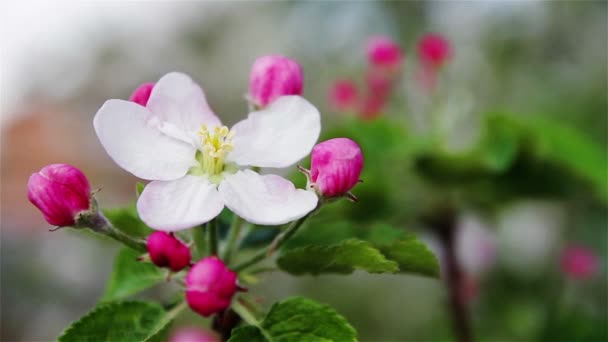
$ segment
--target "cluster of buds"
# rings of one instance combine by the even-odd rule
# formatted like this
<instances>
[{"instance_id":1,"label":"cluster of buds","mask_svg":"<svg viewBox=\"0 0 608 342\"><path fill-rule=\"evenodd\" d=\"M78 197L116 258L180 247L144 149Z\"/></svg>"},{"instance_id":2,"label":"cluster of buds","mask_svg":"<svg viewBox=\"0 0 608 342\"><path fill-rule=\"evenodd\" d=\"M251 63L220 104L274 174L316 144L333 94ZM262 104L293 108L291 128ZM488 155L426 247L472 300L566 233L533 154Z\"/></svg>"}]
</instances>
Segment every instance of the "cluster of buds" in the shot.
<instances>
[{"instance_id":1,"label":"cluster of buds","mask_svg":"<svg viewBox=\"0 0 608 342\"><path fill-rule=\"evenodd\" d=\"M355 112L359 116L366 119L372 119L380 115L386 108L391 96L395 91L396 84L403 68L404 60L404 53L399 44L387 36L378 36L370 39L366 45L367 63L363 91L359 91L355 81L348 79L339 79L332 84L328 92L330 108L338 112ZM452 51L448 40L436 33L430 33L423 36L418 43L418 51L419 65L418 76L420 85L427 89L432 89L435 84L437 75L441 68L452 57Z\"/></svg>"}]
</instances>

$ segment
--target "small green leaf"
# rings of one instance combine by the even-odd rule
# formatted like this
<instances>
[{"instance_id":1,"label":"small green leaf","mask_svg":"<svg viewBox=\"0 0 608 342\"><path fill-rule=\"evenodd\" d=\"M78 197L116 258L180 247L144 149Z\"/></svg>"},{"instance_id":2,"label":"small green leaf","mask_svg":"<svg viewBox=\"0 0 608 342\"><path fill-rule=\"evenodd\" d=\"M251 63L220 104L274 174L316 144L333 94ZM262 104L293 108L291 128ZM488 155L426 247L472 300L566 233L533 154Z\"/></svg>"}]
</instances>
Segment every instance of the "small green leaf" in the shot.
<instances>
[{"instance_id":1,"label":"small green leaf","mask_svg":"<svg viewBox=\"0 0 608 342\"><path fill-rule=\"evenodd\" d=\"M145 184L141 183L142 182L137 182L136 185L136 197L138 198L141 194L143 191L145 187Z\"/></svg>"},{"instance_id":2,"label":"small green leaf","mask_svg":"<svg viewBox=\"0 0 608 342\"><path fill-rule=\"evenodd\" d=\"M58 339L61 342L68 342L72 341L76 342L117 341L145 341L158 338L156 336L166 330L166 326L172 321L172 317L167 314L159 304L146 302L129 301L125 302L108 303L99 305L80 319L69 326Z\"/></svg>"},{"instance_id":3,"label":"small green leaf","mask_svg":"<svg viewBox=\"0 0 608 342\"><path fill-rule=\"evenodd\" d=\"M439 265L436 256L422 243L414 235L410 235L392 243L383 245L379 245L379 248L387 258L396 262L399 264L399 269L401 273L414 273L434 277L439 277Z\"/></svg>"},{"instance_id":4,"label":"small green leaf","mask_svg":"<svg viewBox=\"0 0 608 342\"><path fill-rule=\"evenodd\" d=\"M129 235L135 237L144 238L153 232L139 217L137 213L135 204L133 204L123 208L107 209L103 210L103 213L116 228Z\"/></svg>"},{"instance_id":5,"label":"small green leaf","mask_svg":"<svg viewBox=\"0 0 608 342\"><path fill-rule=\"evenodd\" d=\"M165 276L162 270L150 263L135 261L140 253L129 248L124 248L119 252L115 258L112 273L108 282L102 301L111 301L125 298L131 295L135 294L156 284L164 280Z\"/></svg>"},{"instance_id":6,"label":"small green leaf","mask_svg":"<svg viewBox=\"0 0 608 342\"><path fill-rule=\"evenodd\" d=\"M277 261L280 268L289 273L295 275L310 274L315 275L323 273L332 273L349 274L357 269L364 270L370 273L394 273L399 271L398 265L393 261L387 260L383 254L368 242L354 239L349 239L336 244L326 246L312 245L286 251Z\"/></svg>"},{"instance_id":7,"label":"small green leaf","mask_svg":"<svg viewBox=\"0 0 608 342\"><path fill-rule=\"evenodd\" d=\"M348 323L346 319L330 307L305 298L295 297L283 301L273 305L268 314L260 324L256 327L250 325L241 328L235 329L229 342L256 342L260 341L279 342L296 341L311 342L324 341L328 342L333 341L339 342L356 341L357 335L356 330Z\"/></svg>"},{"instance_id":8,"label":"small green leaf","mask_svg":"<svg viewBox=\"0 0 608 342\"><path fill-rule=\"evenodd\" d=\"M262 342L266 341L259 328L252 326L245 326L234 329L231 333L231 336L229 340L231 342L237 342L241 341L245 342Z\"/></svg>"}]
</instances>

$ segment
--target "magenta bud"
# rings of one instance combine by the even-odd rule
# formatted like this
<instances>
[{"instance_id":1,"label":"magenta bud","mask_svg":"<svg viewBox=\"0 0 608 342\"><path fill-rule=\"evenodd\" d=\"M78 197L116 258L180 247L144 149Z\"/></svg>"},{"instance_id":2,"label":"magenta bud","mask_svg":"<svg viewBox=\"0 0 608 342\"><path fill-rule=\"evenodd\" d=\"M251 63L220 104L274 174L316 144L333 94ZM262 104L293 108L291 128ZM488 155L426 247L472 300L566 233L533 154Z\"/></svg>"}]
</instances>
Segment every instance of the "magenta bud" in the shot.
<instances>
[{"instance_id":1,"label":"magenta bud","mask_svg":"<svg viewBox=\"0 0 608 342\"><path fill-rule=\"evenodd\" d=\"M357 105L359 101L359 96L356 84L350 80L336 80L332 85L329 91L329 101L330 105L334 110L339 111L344 111L354 109Z\"/></svg>"},{"instance_id":2,"label":"magenta bud","mask_svg":"<svg viewBox=\"0 0 608 342\"><path fill-rule=\"evenodd\" d=\"M137 87L128 100L139 104L145 107L147 104L151 93L155 84L155 83L150 82L148 83L144 83Z\"/></svg>"},{"instance_id":3,"label":"magenta bud","mask_svg":"<svg viewBox=\"0 0 608 342\"><path fill-rule=\"evenodd\" d=\"M199 261L191 268L186 277L186 300L191 309L203 316L207 317L215 313L221 312L229 307L233 296L238 291L236 273L230 270L219 258L212 256L203 259Z\"/></svg>"},{"instance_id":4,"label":"magenta bud","mask_svg":"<svg viewBox=\"0 0 608 342\"><path fill-rule=\"evenodd\" d=\"M346 195L358 182L361 171L363 167L363 156L360 147L353 140L346 138L335 138L320 143L315 146L312 151L310 178L314 187L323 197L334 197Z\"/></svg>"},{"instance_id":5,"label":"magenta bud","mask_svg":"<svg viewBox=\"0 0 608 342\"><path fill-rule=\"evenodd\" d=\"M148 235L146 247L151 260L157 267L168 267L172 272L177 272L183 269L189 265L191 260L191 254L188 246L171 234L165 232L158 231Z\"/></svg>"},{"instance_id":6,"label":"magenta bud","mask_svg":"<svg viewBox=\"0 0 608 342\"><path fill-rule=\"evenodd\" d=\"M78 169L70 165L64 164L52 164L44 167L38 172L31 175L27 183L29 201L37 207L42 213L49 224L57 226L75 226L78 214L89 209L91 205L91 192L89 183L85 175Z\"/></svg>"},{"instance_id":7,"label":"magenta bud","mask_svg":"<svg viewBox=\"0 0 608 342\"><path fill-rule=\"evenodd\" d=\"M587 279L596 275L599 269L599 259L592 250L581 246L569 246L562 252L561 261L561 268L564 273L574 279Z\"/></svg>"},{"instance_id":8,"label":"magenta bud","mask_svg":"<svg viewBox=\"0 0 608 342\"><path fill-rule=\"evenodd\" d=\"M219 342L220 340L216 334L210 331L195 327L182 327L177 330L173 332L168 341L171 342Z\"/></svg>"},{"instance_id":9,"label":"magenta bud","mask_svg":"<svg viewBox=\"0 0 608 342\"><path fill-rule=\"evenodd\" d=\"M389 37L380 36L370 38L367 44L367 55L369 63L373 66L388 71L398 71L401 67L404 58L403 53L399 45Z\"/></svg>"},{"instance_id":10,"label":"magenta bud","mask_svg":"<svg viewBox=\"0 0 608 342\"><path fill-rule=\"evenodd\" d=\"M258 58L254 63L250 72L249 93L250 100L258 107L265 107L277 98L286 95L301 95L303 90L303 73L302 68L298 62L283 56L277 55L266 55Z\"/></svg>"},{"instance_id":11,"label":"magenta bud","mask_svg":"<svg viewBox=\"0 0 608 342\"><path fill-rule=\"evenodd\" d=\"M439 34L433 33L428 33L419 40L418 47L418 51L419 57L423 64L435 68L439 68L450 58L452 53L451 46L448 40Z\"/></svg>"}]
</instances>

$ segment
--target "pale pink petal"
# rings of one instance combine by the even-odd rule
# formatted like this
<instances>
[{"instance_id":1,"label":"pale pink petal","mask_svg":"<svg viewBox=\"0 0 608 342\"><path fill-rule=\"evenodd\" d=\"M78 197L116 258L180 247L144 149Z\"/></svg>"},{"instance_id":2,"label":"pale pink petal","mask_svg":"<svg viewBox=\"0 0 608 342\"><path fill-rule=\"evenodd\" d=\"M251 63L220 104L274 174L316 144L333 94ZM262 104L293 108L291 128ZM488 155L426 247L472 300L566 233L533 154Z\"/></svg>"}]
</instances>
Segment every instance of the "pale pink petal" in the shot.
<instances>
[{"instance_id":1,"label":"pale pink petal","mask_svg":"<svg viewBox=\"0 0 608 342\"><path fill-rule=\"evenodd\" d=\"M139 178L151 180L169 180L176 179L185 175L191 166L195 164L195 148L191 145L171 137L161 132L159 120L147 109L133 102L121 100L107 100L94 117L94 127L101 144L112 159L121 167Z\"/></svg>"},{"instance_id":2,"label":"pale pink petal","mask_svg":"<svg viewBox=\"0 0 608 342\"><path fill-rule=\"evenodd\" d=\"M276 100L264 110L250 113L248 118L236 124L233 128L235 134L233 140L234 150L227 156L227 160L243 166L251 166L280 168L292 165L305 157L310 153L320 134L320 115L318 110L301 96L283 96Z\"/></svg>"},{"instance_id":3,"label":"pale pink petal","mask_svg":"<svg viewBox=\"0 0 608 342\"><path fill-rule=\"evenodd\" d=\"M141 219L152 228L163 231L176 231L193 227L209 221L218 215L224 206L215 184L210 183L206 177L187 175L179 179L172 181L153 181L147 185L138 200L137 209Z\"/></svg>"},{"instance_id":4,"label":"pale pink petal","mask_svg":"<svg viewBox=\"0 0 608 342\"><path fill-rule=\"evenodd\" d=\"M226 175L219 188L221 194L227 207L237 215L251 223L265 225L280 225L300 218L307 214L317 206L318 197L312 192L295 188L291 182L277 175L260 175L250 170L243 170L231 175Z\"/></svg>"},{"instance_id":5,"label":"pale pink petal","mask_svg":"<svg viewBox=\"0 0 608 342\"><path fill-rule=\"evenodd\" d=\"M155 85L146 106L163 121L171 123L184 132L195 132L204 124L210 127L220 126L221 122L209 107L204 93L200 86L193 81L190 77L185 74L176 72L172 72L162 77Z\"/></svg>"}]
</instances>

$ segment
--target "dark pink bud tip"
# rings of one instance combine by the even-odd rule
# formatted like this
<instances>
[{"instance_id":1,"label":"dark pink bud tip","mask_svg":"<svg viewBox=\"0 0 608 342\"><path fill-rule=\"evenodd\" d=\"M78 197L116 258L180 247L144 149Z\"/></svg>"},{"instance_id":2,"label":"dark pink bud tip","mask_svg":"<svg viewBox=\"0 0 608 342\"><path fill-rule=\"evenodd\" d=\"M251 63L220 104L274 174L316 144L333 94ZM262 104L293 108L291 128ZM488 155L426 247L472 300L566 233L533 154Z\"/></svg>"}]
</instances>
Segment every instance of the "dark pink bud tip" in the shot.
<instances>
[{"instance_id":1,"label":"dark pink bud tip","mask_svg":"<svg viewBox=\"0 0 608 342\"><path fill-rule=\"evenodd\" d=\"M233 296L238 290L236 273L227 268L226 265L218 258L213 256L205 258L198 262L191 268L186 277L186 300L191 309L203 316L207 317L213 314L223 311L229 307Z\"/></svg>"},{"instance_id":2,"label":"dark pink bud tip","mask_svg":"<svg viewBox=\"0 0 608 342\"><path fill-rule=\"evenodd\" d=\"M599 269L599 259L592 250L581 246L569 246L562 252L561 261L561 268L564 273L574 279L587 279L596 275Z\"/></svg>"},{"instance_id":3,"label":"dark pink bud tip","mask_svg":"<svg viewBox=\"0 0 608 342\"><path fill-rule=\"evenodd\" d=\"M290 95L301 95L303 90L303 73L302 68L298 62L283 56L277 55L268 55L259 58L255 61L250 72L249 91L249 96L255 105L261 107L265 107L277 98L281 96Z\"/></svg>"},{"instance_id":4,"label":"dark pink bud tip","mask_svg":"<svg viewBox=\"0 0 608 342\"><path fill-rule=\"evenodd\" d=\"M320 143L315 146L312 151L311 166L311 180L324 197L330 197L343 196L357 184L363 167L363 156L360 147L353 140L346 138L335 138Z\"/></svg>"},{"instance_id":5,"label":"dark pink bud tip","mask_svg":"<svg viewBox=\"0 0 608 342\"><path fill-rule=\"evenodd\" d=\"M155 83L149 82L150 83L145 83L138 86L132 94L129 99L131 101L139 104L145 107L147 104L149 99Z\"/></svg>"},{"instance_id":6,"label":"dark pink bud tip","mask_svg":"<svg viewBox=\"0 0 608 342\"><path fill-rule=\"evenodd\" d=\"M423 64L435 68L442 66L452 55L452 51L450 43L447 39L440 35L435 33L429 33L422 37L418 44L418 51L419 57Z\"/></svg>"},{"instance_id":7,"label":"dark pink bud tip","mask_svg":"<svg viewBox=\"0 0 608 342\"><path fill-rule=\"evenodd\" d=\"M191 256L190 249L181 241L171 234L165 232L157 231L150 235L147 240L147 249L151 260L157 267L166 267L175 273L190 265Z\"/></svg>"},{"instance_id":8,"label":"dark pink bud tip","mask_svg":"<svg viewBox=\"0 0 608 342\"><path fill-rule=\"evenodd\" d=\"M86 177L79 169L67 164L52 164L44 167L38 172L31 175L27 185L29 201L37 207L43 214L46 220L49 224L61 227L64 226L74 226L76 217L80 212L88 210L90 206L91 194L89 182Z\"/></svg>"},{"instance_id":9,"label":"dark pink bud tip","mask_svg":"<svg viewBox=\"0 0 608 342\"><path fill-rule=\"evenodd\" d=\"M369 63L373 66L388 71L397 71L400 69L403 62L403 53L399 45L389 37L382 36L378 36L370 39L367 44L367 55Z\"/></svg>"}]
</instances>

